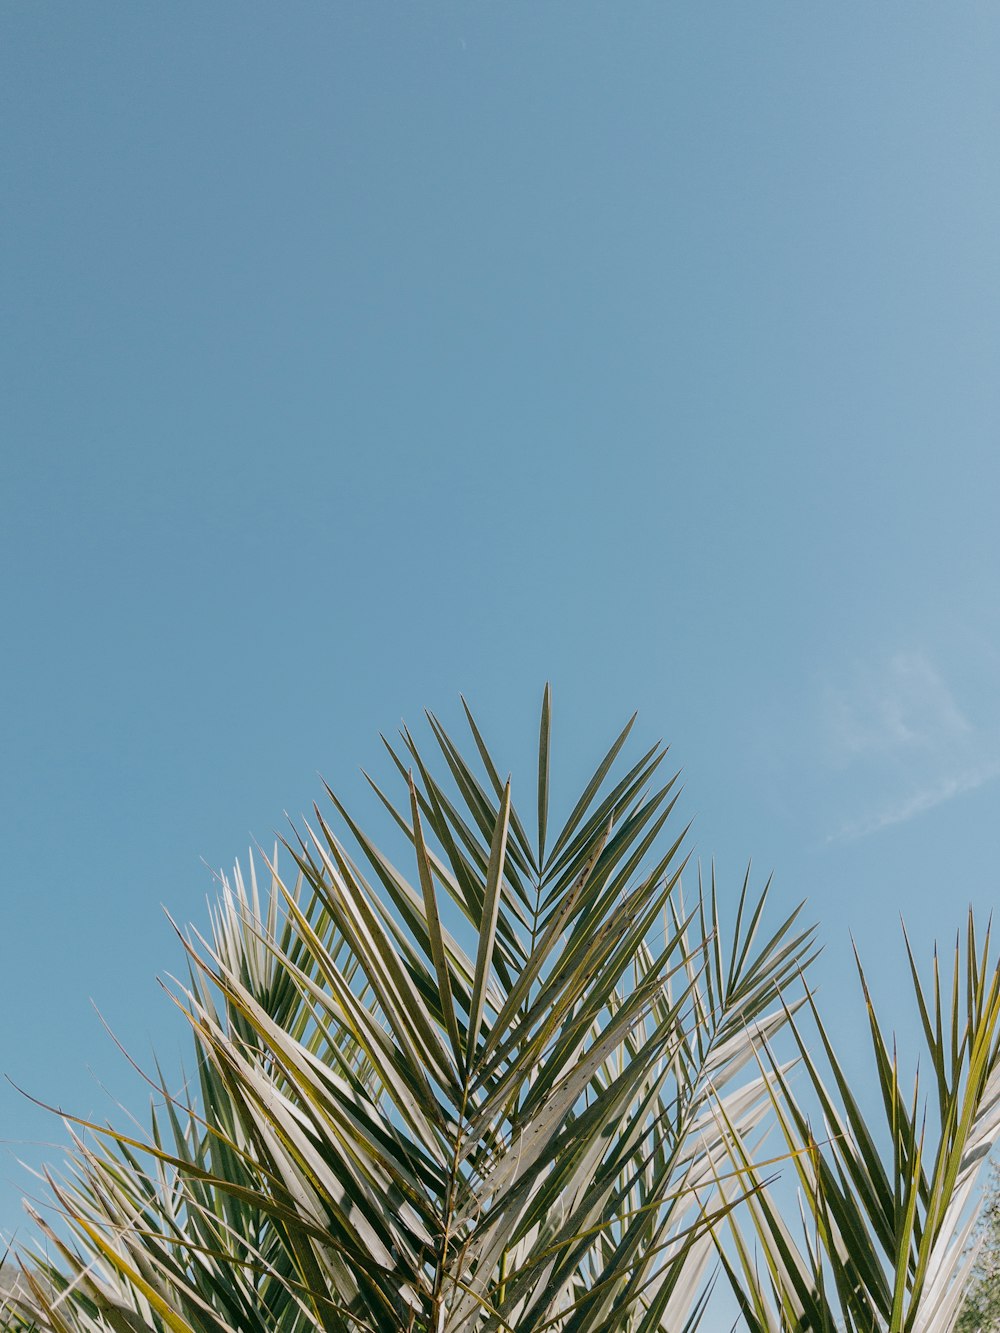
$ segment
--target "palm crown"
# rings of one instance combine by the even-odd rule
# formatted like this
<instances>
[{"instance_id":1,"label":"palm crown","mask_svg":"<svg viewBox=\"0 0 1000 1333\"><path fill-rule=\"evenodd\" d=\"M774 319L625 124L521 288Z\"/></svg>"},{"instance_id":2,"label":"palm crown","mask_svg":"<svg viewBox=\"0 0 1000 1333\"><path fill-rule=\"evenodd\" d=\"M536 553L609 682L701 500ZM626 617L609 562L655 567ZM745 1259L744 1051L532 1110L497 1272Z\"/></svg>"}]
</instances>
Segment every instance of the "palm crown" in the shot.
<instances>
[{"instance_id":1,"label":"palm crown","mask_svg":"<svg viewBox=\"0 0 1000 1333\"><path fill-rule=\"evenodd\" d=\"M632 722L618 736L559 829L549 827L550 695L544 693L530 818L517 807L468 709L474 764L431 716L442 780L407 731L389 753L400 780L398 799L372 784L412 861L399 871L335 797L278 850L226 881L208 939L188 935L189 981L175 992L194 1032L196 1091L172 1096L161 1077L148 1139L77 1123L72 1174L49 1182L69 1230L35 1216L45 1244L6 1283L7 1327L188 1333L376 1333L600 1333L692 1330L702 1315L716 1264L728 1271L752 1329L902 1328L932 1279L954 1322L957 1216L927 1202L940 1189L967 1190L979 1152L995 1135L998 984L972 946L968 1040L955 1035L948 1064L939 987L920 1009L934 1051L948 1160L930 1183L916 1146L917 1118L896 1088L894 1059L875 1041L896 1166L888 1169L834 1059L834 1093L828 1093L801 1024L814 1002L797 984L813 953L812 934L791 917L766 925L765 896L743 883L731 928L723 925L714 877L684 899L685 831L671 828L677 778L660 776L666 751L657 744L628 766L621 759ZM813 1228L797 1246L772 1197L754 1145L764 1124L777 1124L810 1204ZM821 1147L772 1044L789 1023L830 1134Z\"/></svg>"}]
</instances>

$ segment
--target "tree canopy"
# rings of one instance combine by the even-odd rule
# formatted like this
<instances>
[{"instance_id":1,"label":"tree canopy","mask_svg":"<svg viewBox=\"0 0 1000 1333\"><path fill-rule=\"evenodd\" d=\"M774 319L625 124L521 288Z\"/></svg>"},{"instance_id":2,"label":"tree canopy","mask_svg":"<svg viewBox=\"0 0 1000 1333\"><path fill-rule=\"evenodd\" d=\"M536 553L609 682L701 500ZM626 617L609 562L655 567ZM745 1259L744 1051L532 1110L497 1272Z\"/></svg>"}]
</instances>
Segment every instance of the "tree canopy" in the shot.
<instances>
[{"instance_id":1,"label":"tree canopy","mask_svg":"<svg viewBox=\"0 0 1000 1333\"><path fill-rule=\"evenodd\" d=\"M174 1333L475 1333L678 1333L698 1326L719 1273L732 1284L750 1330L950 1331L977 1259L969 1247L971 1191L1000 1126L1000 976L973 924L944 984L936 960L929 986L910 957L930 1083L906 1088L859 968L884 1119L863 1114L806 981L816 944L798 909L775 921L749 874L731 896L690 866L686 828L674 826L678 785L659 743L627 761L632 718L572 802L551 802L551 696L544 691L536 764L522 805L467 708L472 759L429 717L435 762L407 731L386 748L397 793L370 781L388 835L377 842L334 793L278 846L227 877L207 935L187 932L188 981L173 992L191 1027L195 1067L181 1094L159 1072L146 1136L73 1120L73 1170L48 1182L62 1222L35 1211L36 1242L4 1267L8 1328L170 1330ZM790 1219L773 1181L778 1170L798 1180L801 1218Z\"/></svg>"}]
</instances>

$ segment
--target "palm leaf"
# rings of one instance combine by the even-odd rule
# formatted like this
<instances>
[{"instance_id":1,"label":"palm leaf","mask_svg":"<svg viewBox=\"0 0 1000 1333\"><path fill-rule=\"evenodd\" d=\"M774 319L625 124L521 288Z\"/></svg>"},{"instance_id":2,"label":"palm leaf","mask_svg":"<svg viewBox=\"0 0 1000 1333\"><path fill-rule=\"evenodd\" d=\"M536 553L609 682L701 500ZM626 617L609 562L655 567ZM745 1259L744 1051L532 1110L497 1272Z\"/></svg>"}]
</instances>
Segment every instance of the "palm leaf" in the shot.
<instances>
[{"instance_id":1,"label":"palm leaf","mask_svg":"<svg viewBox=\"0 0 1000 1333\"><path fill-rule=\"evenodd\" d=\"M208 937L185 935L190 977L171 991L192 1028L197 1075L189 1094L173 1095L156 1079L157 1110L145 1137L78 1123L69 1177L50 1182L71 1238L49 1227L9 1298L16 1317L48 1329L255 1330L405 1333L692 1331L705 1311L718 1227L746 1191L728 1165L733 1143L759 1131L783 1085L783 1066L768 1067L762 1047L795 1013L781 998L811 957L811 935L790 918L765 931L763 898L744 883L732 936L725 936L715 882L684 904L685 830L672 831L676 779L651 788L665 751L657 745L616 775L632 721L614 742L561 827L550 829L551 693L545 690L531 797L538 818L535 843L469 709L474 758L469 760L436 719L429 719L444 778L404 731L407 762L388 750L404 788L399 803L376 786L381 805L413 850L413 873L400 871L334 796L344 835L322 810L283 843L292 878L269 856L270 886L258 883L256 859L224 883Z\"/></svg>"},{"instance_id":2,"label":"palm leaf","mask_svg":"<svg viewBox=\"0 0 1000 1333\"><path fill-rule=\"evenodd\" d=\"M895 1047L883 1034L860 961L858 973L868 1016L875 1087L881 1095L881 1115L864 1114L813 1000L809 1001L809 1026L795 1016L790 1023L824 1131L815 1139L809 1110L781 1073L771 1066L773 1107L804 1199L804 1236L797 1242L783 1221L740 1132L730 1133L730 1156L750 1197L746 1210L764 1261L767 1280L762 1279L738 1220L732 1223L737 1262L727 1264L752 1328L862 1330L866 1333L950 1333L957 1318L974 1255L968 1245L976 1219L971 1204L979 1171L1000 1136L1000 966L989 961L989 937L980 944L970 913L963 957L956 952L950 988L942 988L936 951L930 987L922 982L907 941L914 996L924 1042L925 1081L918 1077L907 1095Z\"/></svg>"}]
</instances>

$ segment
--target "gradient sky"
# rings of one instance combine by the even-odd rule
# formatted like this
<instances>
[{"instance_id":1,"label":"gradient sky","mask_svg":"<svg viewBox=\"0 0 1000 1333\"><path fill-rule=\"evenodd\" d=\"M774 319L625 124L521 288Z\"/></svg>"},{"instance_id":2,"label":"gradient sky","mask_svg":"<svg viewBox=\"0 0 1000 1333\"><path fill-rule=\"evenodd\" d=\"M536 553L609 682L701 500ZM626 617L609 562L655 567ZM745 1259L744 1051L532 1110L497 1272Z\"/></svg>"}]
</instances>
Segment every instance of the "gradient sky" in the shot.
<instances>
[{"instance_id":1,"label":"gradient sky","mask_svg":"<svg viewBox=\"0 0 1000 1333\"><path fill-rule=\"evenodd\" d=\"M117 1116L114 1095L143 1115L144 1094L96 1017L91 999L130 1052L177 1068L186 1043L156 978L181 969L181 951L162 912L204 925L212 875L319 796L319 771L382 827L356 776L362 764L384 773L378 736L429 706L456 725L463 690L514 776L529 771L541 686L555 687L555 791L568 800L624 717L639 708L639 740L670 739L698 852L735 892L746 860L774 879L779 909L806 896L828 947L816 975L845 1038L859 1017L848 933L853 931L889 1017L907 1032L898 920L903 913L920 954L996 898L1000 858L1000 537L1000 9L993 3L568 2L59 4L51 0L0 0L2 355L2 898L0 1070L35 1095L87 1115ZM14 1159L59 1161L60 1124L0 1083L0 1231L20 1226L19 1196L30 1183Z\"/></svg>"}]
</instances>

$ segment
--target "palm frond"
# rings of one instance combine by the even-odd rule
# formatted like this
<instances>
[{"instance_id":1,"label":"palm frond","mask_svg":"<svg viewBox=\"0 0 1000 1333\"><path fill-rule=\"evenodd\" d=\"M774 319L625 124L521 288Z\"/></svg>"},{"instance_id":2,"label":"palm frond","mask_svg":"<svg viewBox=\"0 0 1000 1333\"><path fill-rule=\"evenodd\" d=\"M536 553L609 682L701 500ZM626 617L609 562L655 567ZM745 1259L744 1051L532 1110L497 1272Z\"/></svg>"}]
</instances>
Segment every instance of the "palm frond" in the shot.
<instances>
[{"instance_id":1,"label":"palm frond","mask_svg":"<svg viewBox=\"0 0 1000 1333\"><path fill-rule=\"evenodd\" d=\"M989 934L980 942L970 913L963 952L956 946L950 985L943 987L936 950L929 984L922 981L907 940L913 992L923 1038L923 1066L928 1075L905 1087L897 1051L881 1029L861 962L856 963L867 1012L874 1078L882 1105L877 1114L864 1114L813 1000L809 1000L810 1029L796 1016L791 1025L822 1127L814 1131L811 1116L780 1070L770 1066L774 1110L791 1160L795 1162L803 1206L802 1239L793 1238L739 1131L730 1137L731 1160L749 1197L745 1206L759 1245L759 1261L734 1216L735 1257L727 1262L751 1330L886 1330L890 1333L949 1333L955 1325L976 1251L969 1244L975 1223L972 1195L979 1172L1000 1135L1000 966L989 961Z\"/></svg>"},{"instance_id":2,"label":"palm frond","mask_svg":"<svg viewBox=\"0 0 1000 1333\"><path fill-rule=\"evenodd\" d=\"M226 882L207 937L185 935L190 977L172 991L195 1037L196 1081L183 1096L171 1095L160 1077L148 1139L77 1124L72 1173L50 1185L71 1237L39 1217L46 1253L27 1261L14 1304L42 1328L195 1331L450 1333L693 1330L703 1313L715 1257L713 1233L742 1191L727 1167L731 1136L749 1137L768 1115L785 1071L761 1059L762 1047L793 1013L782 997L812 956L811 934L791 918L764 932L764 898L744 883L733 931L724 938L715 874L687 904L682 888L686 830L671 831L677 777L653 783L666 751L655 745L617 777L614 769L633 723L615 741L560 828L551 816L552 712L546 689L531 796L537 812L533 840L468 708L476 762L468 760L435 717L429 725L447 776L439 779L408 731L390 754L403 786L400 801L375 788L413 855L414 871L404 875L333 796L344 834L321 808L280 849ZM258 884L258 864L268 866L267 891Z\"/></svg>"}]
</instances>

